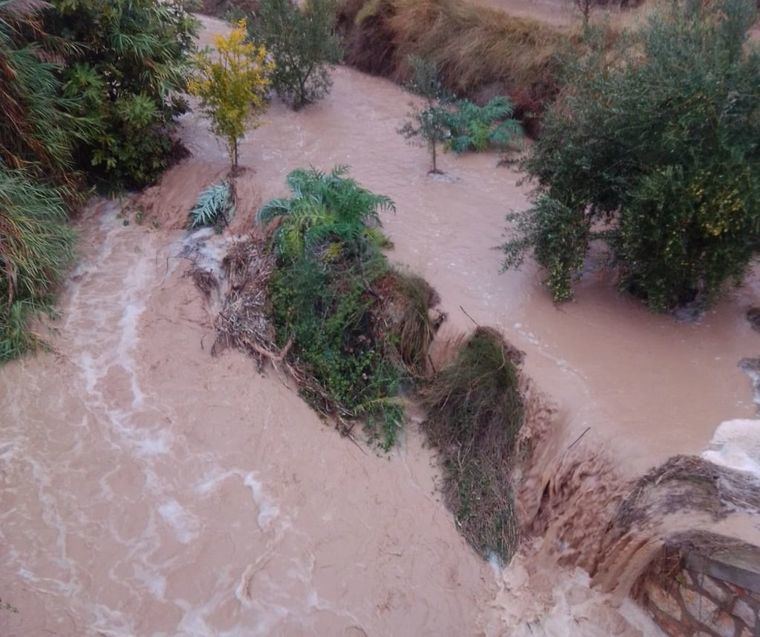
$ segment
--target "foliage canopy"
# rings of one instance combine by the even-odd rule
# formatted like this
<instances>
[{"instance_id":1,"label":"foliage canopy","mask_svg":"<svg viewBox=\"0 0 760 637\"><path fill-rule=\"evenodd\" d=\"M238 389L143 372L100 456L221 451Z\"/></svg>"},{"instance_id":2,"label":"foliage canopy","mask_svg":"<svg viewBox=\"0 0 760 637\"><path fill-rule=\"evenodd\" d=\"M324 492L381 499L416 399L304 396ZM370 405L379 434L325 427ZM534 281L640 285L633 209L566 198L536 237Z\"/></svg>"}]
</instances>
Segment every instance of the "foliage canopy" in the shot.
<instances>
[{"instance_id":1,"label":"foliage canopy","mask_svg":"<svg viewBox=\"0 0 760 637\"><path fill-rule=\"evenodd\" d=\"M329 68L340 61L342 54L339 38L335 32L336 0L308 0L301 6L291 0L262 0L251 28L253 38L264 45L276 62L271 82L279 95L296 109L320 99L328 93L331 87Z\"/></svg>"},{"instance_id":2,"label":"foliage canopy","mask_svg":"<svg viewBox=\"0 0 760 637\"><path fill-rule=\"evenodd\" d=\"M78 115L94 120L96 132L77 144L76 160L84 171L113 188L140 187L152 182L168 164L176 147L170 133L176 117L186 110L186 105L180 94L185 88L189 51L192 47L195 23L180 0L53 0L54 9L46 12L46 26L49 32L69 44L65 54L66 65L61 71L64 98L79 101Z\"/></svg>"},{"instance_id":3,"label":"foliage canopy","mask_svg":"<svg viewBox=\"0 0 760 637\"><path fill-rule=\"evenodd\" d=\"M621 287L642 297L654 309L665 310L690 301L710 302L728 281L739 281L760 246L760 51L745 41L755 13L749 0L725 0L709 4L694 1L676 4L652 17L648 25L632 37L616 64L610 66L599 52L570 65L566 92L545 118L543 132L525 166L538 184L533 208L522 215L510 215L518 233L505 246L505 267L518 266L527 250L533 250L537 261L548 270L548 284L557 301L568 298L591 242L599 238L610 247L621 276Z\"/></svg>"}]
</instances>

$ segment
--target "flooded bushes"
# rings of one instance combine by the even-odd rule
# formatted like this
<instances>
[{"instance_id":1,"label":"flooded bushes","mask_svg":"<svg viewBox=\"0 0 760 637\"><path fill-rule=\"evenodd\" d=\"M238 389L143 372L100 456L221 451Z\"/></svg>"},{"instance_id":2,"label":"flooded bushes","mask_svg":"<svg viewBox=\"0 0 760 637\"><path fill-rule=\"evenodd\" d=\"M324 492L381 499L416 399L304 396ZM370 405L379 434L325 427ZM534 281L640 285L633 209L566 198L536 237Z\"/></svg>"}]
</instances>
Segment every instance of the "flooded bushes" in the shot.
<instances>
[{"instance_id":1,"label":"flooded bushes","mask_svg":"<svg viewBox=\"0 0 760 637\"><path fill-rule=\"evenodd\" d=\"M444 473L444 492L448 506L452 509L462 532L469 542L485 557L495 554L507 562L517 545L517 531L510 477L517 438L523 423L523 404L520 388L518 367L522 355L509 346L498 332L490 328L479 327L461 346L454 360L436 374L432 380L422 391L422 402L428 413L423 427L431 443L441 456Z\"/></svg>"},{"instance_id":2,"label":"flooded bushes","mask_svg":"<svg viewBox=\"0 0 760 637\"><path fill-rule=\"evenodd\" d=\"M200 98L202 111L209 118L213 132L222 138L227 146L233 178L238 171L239 143L247 131L260 125L257 119L266 109L267 103L266 99L274 67L266 49L246 41L247 34L246 21L241 19L231 30L228 36L220 35L215 36L215 51L205 50L199 52L194 59L195 72L188 86L190 92Z\"/></svg>"},{"instance_id":3,"label":"flooded bushes","mask_svg":"<svg viewBox=\"0 0 760 637\"><path fill-rule=\"evenodd\" d=\"M336 7L334 0L311 0L301 5L290 0L261 0L255 19L251 21L251 34L254 40L264 45L271 55L274 62L273 85L282 99L297 109L323 98L331 88L330 67L341 60L342 52L339 39L335 31Z\"/></svg>"},{"instance_id":4,"label":"flooded bushes","mask_svg":"<svg viewBox=\"0 0 760 637\"><path fill-rule=\"evenodd\" d=\"M180 95L185 85L186 54L193 43L193 20L180 0L55 0L51 2L0 2L0 151L0 361L20 354L37 341L26 330L27 321L36 311L46 308L71 255L73 236L65 226L67 214L89 194L83 185L85 178L112 188L140 186L153 180L172 158L176 148L170 134L175 119L186 107Z\"/></svg>"},{"instance_id":5,"label":"flooded bushes","mask_svg":"<svg viewBox=\"0 0 760 637\"><path fill-rule=\"evenodd\" d=\"M567 91L546 116L542 134L525 166L539 184L534 207L518 222L516 238L506 244L506 266L516 265L528 249L548 271L547 282L557 301L570 297L572 281L578 275L592 240L600 240L609 246L621 276L621 286L644 299L653 309L666 310L691 301L710 302L727 282L740 280L753 256L760 250L760 68L760 50L745 43L755 12L748 0L724 0L707 8L692 2L656 14L621 54L619 65L604 68L601 52L579 62L571 70Z\"/></svg>"},{"instance_id":6,"label":"flooded bushes","mask_svg":"<svg viewBox=\"0 0 760 637\"><path fill-rule=\"evenodd\" d=\"M361 416L384 449L393 445L404 413L397 397L403 379L424 364L415 347L429 343L431 331L429 305L437 299L430 289L418 280L393 272L381 250L387 241L379 229L379 210L394 210L391 199L368 192L346 176L345 168L327 174L312 170L296 170L287 177L293 197L270 201L260 211L260 221L278 223L271 239L277 262L269 282L272 315L280 347L290 345L288 357L304 397L321 413L336 418L343 429L350 429L353 421Z\"/></svg>"},{"instance_id":7,"label":"flooded bushes","mask_svg":"<svg viewBox=\"0 0 760 637\"><path fill-rule=\"evenodd\" d=\"M344 167L327 174L312 169L292 171L287 180L292 195L266 203L258 213L264 234L236 240L222 263L229 289L216 323L218 337L213 349L234 345L261 363L266 360L287 371L312 407L348 434L358 420L366 424L370 437L387 450L396 442L405 415L401 395L407 392L428 411L422 428L441 459L446 500L467 540L485 557L508 561L517 545L518 531L510 477L517 463L516 447L527 409L522 398L521 353L511 347L495 329L481 327L459 344L452 361L436 371L428 354L444 315L436 312L439 296L423 278L391 267L382 251L389 243L380 230L379 212L395 210L392 200L364 189L347 176ZM200 289L208 293L208 281L195 279Z\"/></svg>"},{"instance_id":8,"label":"flooded bushes","mask_svg":"<svg viewBox=\"0 0 760 637\"><path fill-rule=\"evenodd\" d=\"M447 120L447 127L449 131L448 148L457 153L464 153L470 151L484 151L490 148L505 150L522 135L522 129L519 123L512 117L514 112L512 104L506 97L498 96L490 100L482 107L467 100L457 101L454 109L449 112Z\"/></svg>"}]
</instances>

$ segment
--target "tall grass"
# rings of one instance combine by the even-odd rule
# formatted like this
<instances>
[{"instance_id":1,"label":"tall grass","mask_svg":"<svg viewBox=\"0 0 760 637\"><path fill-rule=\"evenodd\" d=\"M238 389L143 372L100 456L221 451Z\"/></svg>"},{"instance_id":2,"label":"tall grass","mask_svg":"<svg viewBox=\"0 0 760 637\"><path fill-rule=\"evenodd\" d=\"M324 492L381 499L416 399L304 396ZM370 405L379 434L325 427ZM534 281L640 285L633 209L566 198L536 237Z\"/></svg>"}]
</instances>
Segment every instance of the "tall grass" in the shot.
<instances>
[{"instance_id":1,"label":"tall grass","mask_svg":"<svg viewBox=\"0 0 760 637\"><path fill-rule=\"evenodd\" d=\"M539 114L546 103L554 97L558 89L559 53L580 41L580 34L532 20L514 17L503 12L461 0L345 0L342 6L341 23L347 39L347 61L367 71L404 79L408 71L404 62L411 55L419 56L437 64L449 89L461 94L475 96L480 92L498 87L493 94L507 93L514 102L518 115Z\"/></svg>"},{"instance_id":2,"label":"tall grass","mask_svg":"<svg viewBox=\"0 0 760 637\"><path fill-rule=\"evenodd\" d=\"M44 32L39 9L46 4L40 3L0 0L0 126L0 167L25 170L32 174L72 185L71 154L75 139L85 134L91 124L88 120L74 117L72 113L78 101L61 97L61 84L57 77L58 65L45 61L66 48L60 41L50 39Z\"/></svg>"},{"instance_id":3,"label":"tall grass","mask_svg":"<svg viewBox=\"0 0 760 637\"><path fill-rule=\"evenodd\" d=\"M49 309L53 292L72 256L73 234L66 222L67 212L63 197L57 189L33 181L21 171L0 170L0 363L18 356L36 345L37 338L28 331L28 322L34 313Z\"/></svg>"},{"instance_id":4,"label":"tall grass","mask_svg":"<svg viewBox=\"0 0 760 637\"><path fill-rule=\"evenodd\" d=\"M46 61L65 48L60 41L52 41L44 32L40 10L49 7L48 3L0 0L0 156L0 363L19 356L37 343L38 339L28 328L34 314L49 309L53 292L72 255L73 234L66 224L68 206L78 199L75 187L79 181L71 168L73 142L88 129L89 121L71 116L76 101L62 98L57 65Z\"/></svg>"}]
</instances>

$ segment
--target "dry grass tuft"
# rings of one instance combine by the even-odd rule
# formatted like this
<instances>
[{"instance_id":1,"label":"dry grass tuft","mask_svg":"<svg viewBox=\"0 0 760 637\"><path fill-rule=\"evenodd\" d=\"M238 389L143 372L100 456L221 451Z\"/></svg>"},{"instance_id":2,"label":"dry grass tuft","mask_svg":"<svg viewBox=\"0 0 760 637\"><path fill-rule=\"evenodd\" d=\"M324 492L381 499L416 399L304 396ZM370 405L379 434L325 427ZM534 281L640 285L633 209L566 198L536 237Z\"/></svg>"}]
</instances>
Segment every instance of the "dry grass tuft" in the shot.
<instances>
[{"instance_id":1,"label":"dry grass tuft","mask_svg":"<svg viewBox=\"0 0 760 637\"><path fill-rule=\"evenodd\" d=\"M377 288L383 307L381 311L382 319L385 324L384 330L390 334L398 355L399 361L410 377L418 379L426 377L430 371L429 358L430 347L441 324L445 319L445 314L434 309L440 302L439 295L426 280L415 274L395 270L377 284Z\"/></svg>"},{"instance_id":2,"label":"dry grass tuft","mask_svg":"<svg viewBox=\"0 0 760 637\"><path fill-rule=\"evenodd\" d=\"M235 347L254 357L261 371L266 361L276 362L283 360L288 348L281 352L276 348L274 329L269 318L268 297L267 293L269 280L274 266L274 257L266 250L263 240L250 236L233 246L223 260L222 265L230 287L222 308L215 322L217 338L212 348L212 354L216 354L228 347Z\"/></svg>"},{"instance_id":3,"label":"dry grass tuft","mask_svg":"<svg viewBox=\"0 0 760 637\"><path fill-rule=\"evenodd\" d=\"M397 80L407 79L406 61L409 55L417 55L438 64L448 88L461 94L477 98L479 91L501 92L510 96L522 118L533 121L558 91L559 52L581 42L578 29L564 29L526 18L518 18L501 11L458 0L346 0L342 5L339 23L346 37L347 61L365 71L390 76Z\"/></svg>"}]
</instances>

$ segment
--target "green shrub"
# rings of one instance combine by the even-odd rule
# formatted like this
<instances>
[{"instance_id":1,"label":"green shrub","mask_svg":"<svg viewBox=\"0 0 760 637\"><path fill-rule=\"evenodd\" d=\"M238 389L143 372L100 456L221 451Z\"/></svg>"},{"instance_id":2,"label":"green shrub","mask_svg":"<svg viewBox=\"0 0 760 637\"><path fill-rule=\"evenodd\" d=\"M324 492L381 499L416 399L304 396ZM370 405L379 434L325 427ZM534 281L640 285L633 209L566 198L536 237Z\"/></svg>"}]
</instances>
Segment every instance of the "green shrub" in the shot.
<instances>
[{"instance_id":1,"label":"green shrub","mask_svg":"<svg viewBox=\"0 0 760 637\"><path fill-rule=\"evenodd\" d=\"M258 218L265 223L279 218L272 240L277 262L269 286L273 318L280 347L292 342L289 355L303 394L319 412L334 417L348 429L352 420L362 417L385 449L393 445L404 417L397 395L408 365L413 367L420 359L408 350L415 339L421 348L429 345L424 336L428 318L428 303L435 303L434 293L420 295L420 285L390 269L381 249L386 241L379 229L379 210L393 210L392 200L367 191L345 176L345 169L339 168L329 174L298 169L288 176L291 198L273 200L262 208Z\"/></svg>"},{"instance_id":2,"label":"green shrub","mask_svg":"<svg viewBox=\"0 0 760 637\"><path fill-rule=\"evenodd\" d=\"M51 33L62 38L71 45L67 51L69 64L63 71L64 95L68 99L81 98L80 113L94 118L101 130L78 145L77 159L84 170L113 187L140 187L153 181L168 164L176 148L171 133L176 117L186 110L186 104L180 94L184 89L188 66L187 53L193 45L194 20L184 9L182 0L53 0L54 9L47 13L47 26Z\"/></svg>"},{"instance_id":3,"label":"green shrub","mask_svg":"<svg viewBox=\"0 0 760 637\"><path fill-rule=\"evenodd\" d=\"M745 40L755 12L749 1L724 0L706 6L693 2L671 6L667 12L658 13L628 44L614 65L605 65L603 54L588 57L569 69L568 89L546 117L543 132L525 166L538 183L536 203L519 224L517 236L505 245L507 266L519 264L521 253L532 248L539 263L549 270L548 283L557 300L567 298L591 240L600 239L610 246L622 278L620 286L642 297L653 309L664 310L693 300L710 302L728 281L739 281L760 246L760 52Z\"/></svg>"},{"instance_id":4,"label":"green shrub","mask_svg":"<svg viewBox=\"0 0 760 637\"><path fill-rule=\"evenodd\" d=\"M513 118L514 110L510 101L505 97L495 97L482 107L467 100L461 100L456 102L453 109L449 111L446 123L448 130L447 147L457 153L462 153L470 151L483 151L493 147L505 151L522 133L521 125Z\"/></svg>"},{"instance_id":5,"label":"green shrub","mask_svg":"<svg viewBox=\"0 0 760 637\"><path fill-rule=\"evenodd\" d=\"M263 44L275 62L272 84L282 98L297 109L323 98L331 88L330 67L341 60L342 52L339 39L334 29L336 9L335 0L309 0L301 5L290 0L262 0L256 13L256 20L251 23L251 31L254 39Z\"/></svg>"},{"instance_id":6,"label":"green shrub","mask_svg":"<svg viewBox=\"0 0 760 637\"><path fill-rule=\"evenodd\" d=\"M23 172L3 169L0 173L0 362L6 361L23 353L35 345L36 339L27 329L28 320L37 312L49 309L53 292L72 256L73 234L66 224L67 210L63 197L57 189L37 183Z\"/></svg>"},{"instance_id":7,"label":"green shrub","mask_svg":"<svg viewBox=\"0 0 760 637\"><path fill-rule=\"evenodd\" d=\"M495 554L503 560L510 558L517 544L517 526L510 477L517 438L523 423L524 408L520 390L518 366L522 356L507 344L494 329L479 327L461 347L455 359L434 376L431 382L422 392L422 401L428 412L423 428L429 440L441 455L444 472L444 493L448 505L453 511L463 535L485 557Z\"/></svg>"}]
</instances>

